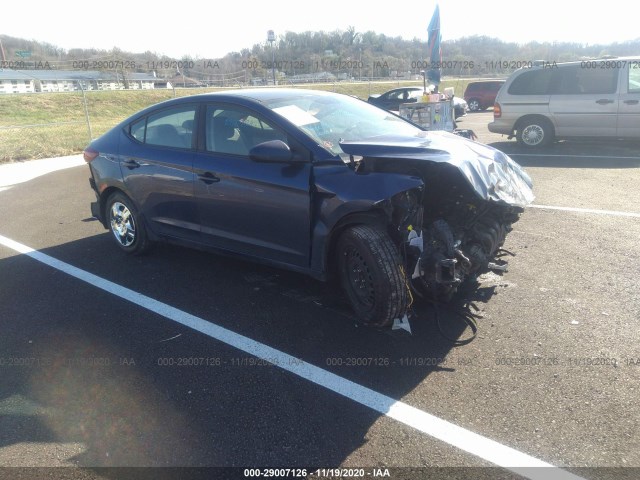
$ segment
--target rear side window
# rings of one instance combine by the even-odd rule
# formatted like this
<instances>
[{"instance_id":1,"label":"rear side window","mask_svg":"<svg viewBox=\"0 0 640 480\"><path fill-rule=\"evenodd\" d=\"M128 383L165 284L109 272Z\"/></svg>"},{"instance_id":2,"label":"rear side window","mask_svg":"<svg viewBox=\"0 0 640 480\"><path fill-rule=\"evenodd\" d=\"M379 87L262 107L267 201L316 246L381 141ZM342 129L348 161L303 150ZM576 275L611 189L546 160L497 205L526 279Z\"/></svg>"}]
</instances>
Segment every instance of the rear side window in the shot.
<instances>
[{"instance_id":1,"label":"rear side window","mask_svg":"<svg viewBox=\"0 0 640 480\"><path fill-rule=\"evenodd\" d=\"M402 90L392 92L387 95L387 99L390 100L404 100L406 97L406 91Z\"/></svg>"},{"instance_id":2,"label":"rear side window","mask_svg":"<svg viewBox=\"0 0 640 480\"><path fill-rule=\"evenodd\" d=\"M492 92L496 92L500 89L504 82L482 82L478 83L470 83L466 88L467 93L472 92L481 91Z\"/></svg>"},{"instance_id":3,"label":"rear side window","mask_svg":"<svg viewBox=\"0 0 640 480\"><path fill-rule=\"evenodd\" d=\"M508 89L508 93L514 95L540 95L549 94L553 69L548 68L546 69L542 69L527 71L521 74L515 79Z\"/></svg>"},{"instance_id":4,"label":"rear side window","mask_svg":"<svg viewBox=\"0 0 640 480\"><path fill-rule=\"evenodd\" d=\"M159 113L150 115L147 120L146 137L145 143L152 145L164 146L178 148L191 148L192 144L192 130L195 117L195 107L191 106L187 107L180 107L163 110Z\"/></svg>"},{"instance_id":5,"label":"rear side window","mask_svg":"<svg viewBox=\"0 0 640 480\"><path fill-rule=\"evenodd\" d=\"M146 117L143 119L133 123L130 126L130 135L140 142L144 142L145 138L146 126Z\"/></svg>"},{"instance_id":6,"label":"rear side window","mask_svg":"<svg viewBox=\"0 0 640 480\"><path fill-rule=\"evenodd\" d=\"M629 67L628 86L628 93L640 93L640 62L631 62Z\"/></svg>"},{"instance_id":7,"label":"rear side window","mask_svg":"<svg viewBox=\"0 0 640 480\"><path fill-rule=\"evenodd\" d=\"M167 147L188 149L192 148L193 130L196 110L195 106L183 106L173 108L165 109L157 113L152 114L129 125L129 134L135 139L148 145L163 146Z\"/></svg>"},{"instance_id":8,"label":"rear side window","mask_svg":"<svg viewBox=\"0 0 640 480\"><path fill-rule=\"evenodd\" d=\"M616 92L617 88L619 70L615 68L585 68L580 65L571 65L573 66L562 67L559 71L555 83L554 93L571 95L576 94L611 94Z\"/></svg>"}]
</instances>

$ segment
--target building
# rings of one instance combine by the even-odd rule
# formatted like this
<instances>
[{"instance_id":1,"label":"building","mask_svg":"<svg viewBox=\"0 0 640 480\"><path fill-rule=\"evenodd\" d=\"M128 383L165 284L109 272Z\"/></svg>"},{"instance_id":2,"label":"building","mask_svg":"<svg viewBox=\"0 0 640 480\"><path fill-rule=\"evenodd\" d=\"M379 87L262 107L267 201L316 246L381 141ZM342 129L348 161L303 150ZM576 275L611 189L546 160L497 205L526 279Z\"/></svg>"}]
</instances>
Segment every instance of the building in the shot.
<instances>
[{"instance_id":1,"label":"building","mask_svg":"<svg viewBox=\"0 0 640 480\"><path fill-rule=\"evenodd\" d=\"M11 93L57 92L100 90L147 89L154 89L157 83L166 85L166 81L159 79L152 75L145 73L133 73L125 72L124 77L122 72L100 71L87 71L81 70L75 71L53 70L46 69L38 70L18 70L0 69L0 94Z\"/></svg>"},{"instance_id":2,"label":"building","mask_svg":"<svg viewBox=\"0 0 640 480\"><path fill-rule=\"evenodd\" d=\"M33 93L35 89L34 79L28 75L22 73L16 70L12 70L0 69L0 94L9 93Z\"/></svg>"},{"instance_id":3,"label":"building","mask_svg":"<svg viewBox=\"0 0 640 480\"><path fill-rule=\"evenodd\" d=\"M329 72L323 71L312 73L306 74L302 74L294 75L287 78L288 82L293 83L321 83L325 82L329 83L337 81L337 76Z\"/></svg>"}]
</instances>

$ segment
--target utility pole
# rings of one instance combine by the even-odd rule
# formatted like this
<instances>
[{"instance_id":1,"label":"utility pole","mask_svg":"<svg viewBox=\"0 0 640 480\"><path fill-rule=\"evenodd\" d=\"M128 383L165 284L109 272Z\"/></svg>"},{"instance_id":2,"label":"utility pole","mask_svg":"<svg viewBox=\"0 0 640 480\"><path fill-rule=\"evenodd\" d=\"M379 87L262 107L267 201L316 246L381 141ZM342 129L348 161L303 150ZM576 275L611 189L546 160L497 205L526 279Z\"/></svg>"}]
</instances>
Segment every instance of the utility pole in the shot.
<instances>
[{"instance_id":1,"label":"utility pole","mask_svg":"<svg viewBox=\"0 0 640 480\"><path fill-rule=\"evenodd\" d=\"M2 46L2 41L0 38L0 50L1 60L4 64L7 61L3 45Z\"/></svg>"}]
</instances>

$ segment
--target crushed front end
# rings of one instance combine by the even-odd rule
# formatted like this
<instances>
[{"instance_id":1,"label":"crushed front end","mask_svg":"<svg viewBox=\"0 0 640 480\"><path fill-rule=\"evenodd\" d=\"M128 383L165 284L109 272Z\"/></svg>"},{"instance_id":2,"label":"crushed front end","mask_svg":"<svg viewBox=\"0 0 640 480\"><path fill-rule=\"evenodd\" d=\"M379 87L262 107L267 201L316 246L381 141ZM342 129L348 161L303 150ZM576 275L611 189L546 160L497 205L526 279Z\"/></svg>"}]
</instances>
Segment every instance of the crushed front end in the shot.
<instances>
[{"instance_id":1,"label":"crushed front end","mask_svg":"<svg viewBox=\"0 0 640 480\"><path fill-rule=\"evenodd\" d=\"M531 180L521 167L502 152L483 145L446 134L436 132L418 141L410 142L384 139L384 148L376 148L376 144L342 145L343 149L352 155L359 155L355 167L358 173L379 172L403 173L421 178L424 184L423 191L412 190L399 193L393 197L393 236L404 261L406 273L417 293L442 301L448 301L465 280L473 280L480 274L489 270L505 270L506 264L499 257L507 235L527 204L533 200Z\"/></svg>"}]
</instances>

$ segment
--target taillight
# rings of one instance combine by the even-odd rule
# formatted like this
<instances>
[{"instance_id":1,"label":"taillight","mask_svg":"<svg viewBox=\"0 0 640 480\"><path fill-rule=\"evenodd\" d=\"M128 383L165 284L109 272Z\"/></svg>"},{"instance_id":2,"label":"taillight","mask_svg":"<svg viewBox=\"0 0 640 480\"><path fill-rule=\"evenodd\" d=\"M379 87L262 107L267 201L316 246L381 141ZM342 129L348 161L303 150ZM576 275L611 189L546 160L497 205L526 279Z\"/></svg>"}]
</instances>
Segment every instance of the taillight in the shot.
<instances>
[{"instance_id":1,"label":"taillight","mask_svg":"<svg viewBox=\"0 0 640 480\"><path fill-rule=\"evenodd\" d=\"M493 113L494 119L502 117L501 116L501 107L499 103L495 102L494 105Z\"/></svg>"},{"instance_id":2,"label":"taillight","mask_svg":"<svg viewBox=\"0 0 640 480\"><path fill-rule=\"evenodd\" d=\"M88 147L84 150L83 155L85 162L89 163L95 159L99 154L99 152L91 147Z\"/></svg>"}]
</instances>

